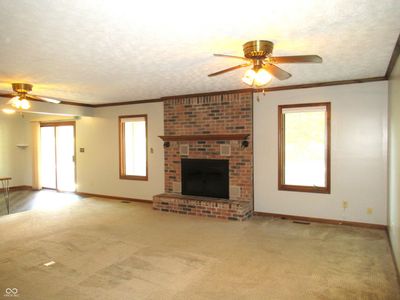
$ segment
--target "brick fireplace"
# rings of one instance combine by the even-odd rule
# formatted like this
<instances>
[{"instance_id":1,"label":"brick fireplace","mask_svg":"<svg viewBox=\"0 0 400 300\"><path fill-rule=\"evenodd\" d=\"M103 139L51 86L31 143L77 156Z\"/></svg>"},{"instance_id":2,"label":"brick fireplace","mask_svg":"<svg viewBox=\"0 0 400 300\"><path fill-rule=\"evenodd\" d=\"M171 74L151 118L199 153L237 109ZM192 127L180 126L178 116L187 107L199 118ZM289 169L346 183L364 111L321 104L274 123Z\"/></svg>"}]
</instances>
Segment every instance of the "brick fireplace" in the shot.
<instances>
[{"instance_id":1,"label":"brick fireplace","mask_svg":"<svg viewBox=\"0 0 400 300\"><path fill-rule=\"evenodd\" d=\"M157 210L235 220L242 220L251 216L253 209L253 139L252 92L247 92L185 98L170 98L164 100L164 127L165 135L161 137L164 141L165 161L165 193L154 196L153 208ZM214 198L201 195L188 195L182 194L182 160L225 160L229 166L229 191L227 196L223 198Z\"/></svg>"}]
</instances>

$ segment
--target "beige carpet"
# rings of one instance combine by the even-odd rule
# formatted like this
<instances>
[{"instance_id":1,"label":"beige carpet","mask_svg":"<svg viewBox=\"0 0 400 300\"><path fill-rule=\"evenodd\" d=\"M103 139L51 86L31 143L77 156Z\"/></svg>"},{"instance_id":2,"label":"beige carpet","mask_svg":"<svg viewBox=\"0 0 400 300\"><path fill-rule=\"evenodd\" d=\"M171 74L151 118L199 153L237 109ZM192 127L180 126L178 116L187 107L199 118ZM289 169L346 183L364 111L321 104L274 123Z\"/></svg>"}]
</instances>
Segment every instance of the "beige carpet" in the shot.
<instances>
[{"instance_id":1,"label":"beige carpet","mask_svg":"<svg viewBox=\"0 0 400 300\"><path fill-rule=\"evenodd\" d=\"M150 204L124 203L113 200L85 199L59 207L53 206L51 210L41 209L0 217L0 297L6 294L6 289L18 288L19 299L282 299L400 299L400 293L385 231L319 224L303 225L284 220L256 217L244 222L224 221L197 217L192 217L152 211ZM53 265L47 267L42 264L55 260Z\"/></svg>"},{"instance_id":2,"label":"beige carpet","mask_svg":"<svg viewBox=\"0 0 400 300\"><path fill-rule=\"evenodd\" d=\"M44 189L39 191L23 190L10 192L10 214L17 213L29 210L36 209L40 209L44 207L48 207L54 205L58 205L54 203L55 197L57 200L57 202L68 203L79 201L82 197L74 193L58 193L53 190ZM8 214L7 209L6 203L2 192L0 192L0 217Z\"/></svg>"}]
</instances>

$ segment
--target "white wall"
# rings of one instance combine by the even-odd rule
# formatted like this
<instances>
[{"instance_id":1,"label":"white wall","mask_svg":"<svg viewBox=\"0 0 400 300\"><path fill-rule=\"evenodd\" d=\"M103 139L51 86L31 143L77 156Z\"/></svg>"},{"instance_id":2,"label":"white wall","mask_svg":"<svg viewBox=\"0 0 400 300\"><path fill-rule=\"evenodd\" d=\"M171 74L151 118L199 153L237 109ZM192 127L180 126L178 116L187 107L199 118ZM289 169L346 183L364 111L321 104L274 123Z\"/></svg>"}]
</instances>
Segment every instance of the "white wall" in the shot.
<instances>
[{"instance_id":1,"label":"white wall","mask_svg":"<svg viewBox=\"0 0 400 300\"><path fill-rule=\"evenodd\" d=\"M389 208L388 217L389 233L394 254L398 269L400 270L400 59L398 59L389 81Z\"/></svg>"},{"instance_id":2,"label":"white wall","mask_svg":"<svg viewBox=\"0 0 400 300\"><path fill-rule=\"evenodd\" d=\"M59 105L31 102L35 104L43 104L41 107L33 105L31 111L36 113L24 113L24 118L19 114L8 115L0 112L0 176L12 176L11 186L32 185L32 136L31 121L45 121L63 119L62 113L69 115L92 115L92 117L83 117L76 122L77 181L78 191L90 193L151 200L153 195L164 192L164 155L163 142L158 136L164 134L163 119L163 103L144 104L97 108L78 107L67 105ZM119 179L118 115L133 115L136 114L148 114L149 181L139 181ZM15 147L20 143L29 144L28 148L22 149ZM86 148L84 153L78 152L81 147ZM153 148L153 153L149 150Z\"/></svg>"},{"instance_id":3,"label":"white wall","mask_svg":"<svg viewBox=\"0 0 400 300\"><path fill-rule=\"evenodd\" d=\"M29 149L23 149L16 146L18 144L24 144L30 142L27 140L29 137L27 131L28 122L19 115L15 114L9 115L2 113L0 115L0 177L12 177L11 186L27 185L25 173L23 171L25 165L30 172L29 157Z\"/></svg>"},{"instance_id":4,"label":"white wall","mask_svg":"<svg viewBox=\"0 0 400 300\"><path fill-rule=\"evenodd\" d=\"M0 177L11 177L10 186L19 186L24 185L31 186L32 182L32 132L31 121L36 118L40 117L44 117L43 115L26 113L21 114L17 113L9 115L0 112ZM15 146L18 144L27 144L28 148L22 148Z\"/></svg>"},{"instance_id":5,"label":"white wall","mask_svg":"<svg viewBox=\"0 0 400 300\"><path fill-rule=\"evenodd\" d=\"M387 220L387 107L388 96L387 92L388 86L386 80L380 82L280 91L256 94L254 98L254 119L255 211L302 216L380 224L386 224ZM300 192L278 191L277 185L278 179L278 104L288 104L322 102L332 102L331 141L331 194L304 193ZM345 211L342 207L342 201L348 201L348 207ZM373 214L367 214L367 208L373 208Z\"/></svg>"},{"instance_id":6,"label":"white wall","mask_svg":"<svg viewBox=\"0 0 400 300\"><path fill-rule=\"evenodd\" d=\"M254 96L255 206L256 211L382 224L386 224L387 176L386 170L387 158L387 81L306 89L259 93ZM77 141L77 175L78 191L89 193L151 200L153 195L164 192L164 154L162 140L157 137L163 134L163 103L153 103L99 108L75 112L79 114L92 115L92 117L82 117L77 123L76 133ZM330 195L282 191L277 191L277 138L277 105L282 104L316 102L327 101L332 102L332 191ZM149 151L152 147L155 153L149 153L149 181L121 180L119 176L118 115L148 114L148 127ZM0 114L0 176L13 176L12 185L31 185L31 149L23 150L17 149L15 144L26 142L31 145L30 119L38 119L33 115L23 120L17 115ZM400 241L399 233L398 210L400 206L397 202L395 208L397 216L393 218L396 240ZM349 207L344 211L342 207L342 200L348 201ZM367 215L367 208L373 208L373 214ZM86 148L84 153L79 153L79 148Z\"/></svg>"},{"instance_id":7,"label":"white wall","mask_svg":"<svg viewBox=\"0 0 400 300\"><path fill-rule=\"evenodd\" d=\"M61 120L66 118L71 121L71 117L67 117L58 115L47 115L29 112L10 114L5 114L0 111L0 177L11 177L10 186L19 186L23 185L30 186L32 185L32 130L31 121L40 121ZM28 144L27 148L16 147L17 144Z\"/></svg>"},{"instance_id":8,"label":"white wall","mask_svg":"<svg viewBox=\"0 0 400 300\"><path fill-rule=\"evenodd\" d=\"M77 179L79 192L152 200L152 196L164 192L164 155L163 142L158 136L164 134L163 111L163 103L152 103L150 104L141 104L98 108L94 109L94 113L93 117L84 117L77 122L76 134L77 140ZM123 115L135 115L138 114L147 114L148 118L148 150L149 148L148 163L148 181L143 181L119 179L119 155L118 116ZM79 148L86 148L84 153L79 153Z\"/></svg>"},{"instance_id":9,"label":"white wall","mask_svg":"<svg viewBox=\"0 0 400 300\"><path fill-rule=\"evenodd\" d=\"M17 186L26 185L31 186L32 182L32 130L30 122L32 120L58 119L65 115L72 116L91 116L94 109L89 107L47 103L31 101L32 106L29 111L22 114L18 113L9 115L5 114L0 110L0 177L5 176L13 177L10 183L11 186ZM7 107L8 98L0 97L0 109ZM18 148L16 144L28 144L28 148Z\"/></svg>"}]
</instances>

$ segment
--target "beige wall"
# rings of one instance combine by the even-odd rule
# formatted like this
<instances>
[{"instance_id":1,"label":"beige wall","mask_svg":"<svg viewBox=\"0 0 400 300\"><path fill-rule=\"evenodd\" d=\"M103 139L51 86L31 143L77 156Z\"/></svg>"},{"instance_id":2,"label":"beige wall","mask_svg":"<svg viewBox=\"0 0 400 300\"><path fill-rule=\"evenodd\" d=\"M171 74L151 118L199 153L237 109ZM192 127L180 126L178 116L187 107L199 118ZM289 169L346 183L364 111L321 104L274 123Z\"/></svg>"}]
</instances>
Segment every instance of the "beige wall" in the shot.
<instances>
[{"instance_id":1,"label":"beige wall","mask_svg":"<svg viewBox=\"0 0 400 300\"><path fill-rule=\"evenodd\" d=\"M0 112L0 177L7 176L13 177L10 183L11 186L31 185L32 179L31 173L32 171L32 157L31 129L30 120L33 118L38 116L25 113L23 115L17 114L8 115ZM28 148L17 147L17 144L27 144Z\"/></svg>"},{"instance_id":2,"label":"beige wall","mask_svg":"<svg viewBox=\"0 0 400 300\"><path fill-rule=\"evenodd\" d=\"M369 83L273 92L256 94L254 98L255 187L255 210L260 211L382 224L387 223L387 142L387 82L373 82ZM77 175L78 191L82 192L151 200L153 195L164 192L164 159L163 142L157 137L163 134L163 103L152 103L91 109L84 113L92 117L82 117L77 123L76 133L77 139ZM332 192L330 195L277 191L277 105L283 104L322 101L332 101ZM118 120L118 115L148 114L148 122L149 151L153 148L153 153L149 153L149 182L119 179ZM19 115L11 116L0 113L0 175L12 175L15 179L12 185L31 185L31 149L23 150L16 148L15 144L26 141L31 145L29 120L37 118L33 115L24 120L19 119ZM398 203L396 215L392 205L391 214L393 221L392 232L393 240L399 241ZM344 200L349 202L349 207L344 211L341 204ZM366 211L370 207L374 212L369 216ZM391 194L398 193L392 184ZM398 182L398 177L391 176L393 182ZM79 153L79 148L86 148L84 153ZM398 172L399 167L391 169L393 173ZM392 149L396 140L392 137ZM392 165L396 157L392 155Z\"/></svg>"},{"instance_id":3,"label":"beige wall","mask_svg":"<svg viewBox=\"0 0 400 300\"><path fill-rule=\"evenodd\" d=\"M164 191L164 155L163 142L158 136L163 134L164 130L163 115L163 103L153 103L151 104L144 104L98 108L94 109L93 117L84 117L77 122L76 134L77 138L77 173L78 191L82 192L107 195L151 200L153 195L160 193ZM148 114L148 136L149 161L148 169L149 181L143 181L119 179L119 157L118 116L123 115L135 115L138 114ZM79 148L86 148L84 153L79 153Z\"/></svg>"},{"instance_id":4,"label":"beige wall","mask_svg":"<svg viewBox=\"0 0 400 300\"><path fill-rule=\"evenodd\" d=\"M58 104L58 105L33 101L30 102L32 106L27 113L17 113L10 115L5 114L0 110L0 176L12 176L11 186L32 185L32 146L31 137L32 135L30 121L37 119L43 120L50 119L59 119L66 115L70 117L75 116L89 116L93 114L93 109L89 107ZM5 108L9 99L0 97L0 109ZM28 144L28 148L18 148L16 144Z\"/></svg>"},{"instance_id":5,"label":"beige wall","mask_svg":"<svg viewBox=\"0 0 400 300\"><path fill-rule=\"evenodd\" d=\"M71 115L92 115L92 117L82 117L76 123L77 171L77 189L81 192L151 200L153 195L164 192L164 152L162 140L158 136L164 134L163 119L163 103L120 106L91 109L83 107L53 105L44 103L42 107L32 108L35 113L24 113L24 118L19 114L8 115L0 112L0 176L12 176L11 186L32 185L32 142L31 121L39 121L60 120L66 118L71 118ZM118 121L118 115L133 115L136 114L148 114L149 181L119 180ZM18 148L16 144L28 144L28 148L24 149ZM84 153L79 153L79 148L86 148ZM61 112L66 112L68 116L61 116ZM39 112L49 113L46 115L38 113Z\"/></svg>"},{"instance_id":6,"label":"beige wall","mask_svg":"<svg viewBox=\"0 0 400 300\"><path fill-rule=\"evenodd\" d=\"M400 270L400 59L398 59L389 81L389 209L388 214L389 234L398 269Z\"/></svg>"},{"instance_id":7,"label":"beige wall","mask_svg":"<svg viewBox=\"0 0 400 300\"><path fill-rule=\"evenodd\" d=\"M65 119L72 120L74 118L57 115L49 115L34 113L17 113L9 115L5 114L0 111L0 177L7 176L13 177L10 183L11 186L32 185L32 130L31 121L41 121L60 120ZM25 144L29 146L25 148L17 147L17 144Z\"/></svg>"},{"instance_id":8,"label":"beige wall","mask_svg":"<svg viewBox=\"0 0 400 300\"><path fill-rule=\"evenodd\" d=\"M255 188L255 211L332 219L381 224L387 224L387 86L387 81L283 91L256 94L254 98ZM288 104L331 101L332 105L331 188L331 194L325 194L278 191L277 187L278 177L278 147L277 110L279 104ZM348 201L348 207L345 211L342 207L342 201ZM373 214L367 214L368 207L373 209Z\"/></svg>"}]
</instances>

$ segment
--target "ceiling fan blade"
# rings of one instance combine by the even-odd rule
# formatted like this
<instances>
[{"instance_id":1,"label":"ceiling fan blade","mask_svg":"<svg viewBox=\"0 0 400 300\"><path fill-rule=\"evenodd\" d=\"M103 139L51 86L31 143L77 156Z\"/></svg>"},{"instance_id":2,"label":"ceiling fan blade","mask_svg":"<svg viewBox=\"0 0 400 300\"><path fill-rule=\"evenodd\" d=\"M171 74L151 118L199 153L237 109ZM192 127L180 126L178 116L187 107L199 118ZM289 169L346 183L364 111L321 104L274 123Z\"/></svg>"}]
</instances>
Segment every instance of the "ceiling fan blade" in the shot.
<instances>
[{"instance_id":1,"label":"ceiling fan blade","mask_svg":"<svg viewBox=\"0 0 400 300\"><path fill-rule=\"evenodd\" d=\"M27 94L26 97L29 99L39 101L43 101L51 103L57 104L61 103L61 101L56 99L50 98L39 96Z\"/></svg>"},{"instance_id":2,"label":"ceiling fan blade","mask_svg":"<svg viewBox=\"0 0 400 300\"><path fill-rule=\"evenodd\" d=\"M222 74L228 72L235 70L240 68L249 66L251 64L245 63L247 64L243 64L239 65L226 69L207 75L210 77Z\"/></svg>"},{"instance_id":3,"label":"ceiling fan blade","mask_svg":"<svg viewBox=\"0 0 400 300\"><path fill-rule=\"evenodd\" d=\"M0 93L0 97L11 98L15 97L16 95L12 93L8 93L10 92L6 93Z\"/></svg>"},{"instance_id":4,"label":"ceiling fan blade","mask_svg":"<svg viewBox=\"0 0 400 300\"><path fill-rule=\"evenodd\" d=\"M320 56L316 55L301 55L297 56L279 56L271 57L267 60L271 63L278 63L276 64L283 63L322 63L322 59Z\"/></svg>"},{"instance_id":5,"label":"ceiling fan blade","mask_svg":"<svg viewBox=\"0 0 400 300\"><path fill-rule=\"evenodd\" d=\"M272 75L278 79L281 80L285 80L291 77L292 75L289 73L276 66L272 64L267 63L262 67L266 70Z\"/></svg>"},{"instance_id":6,"label":"ceiling fan blade","mask_svg":"<svg viewBox=\"0 0 400 300\"><path fill-rule=\"evenodd\" d=\"M235 59L248 60L247 58L238 56L231 55L219 54L212 54L215 56L220 57L235 58Z\"/></svg>"}]
</instances>

